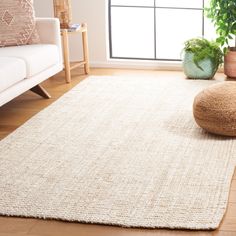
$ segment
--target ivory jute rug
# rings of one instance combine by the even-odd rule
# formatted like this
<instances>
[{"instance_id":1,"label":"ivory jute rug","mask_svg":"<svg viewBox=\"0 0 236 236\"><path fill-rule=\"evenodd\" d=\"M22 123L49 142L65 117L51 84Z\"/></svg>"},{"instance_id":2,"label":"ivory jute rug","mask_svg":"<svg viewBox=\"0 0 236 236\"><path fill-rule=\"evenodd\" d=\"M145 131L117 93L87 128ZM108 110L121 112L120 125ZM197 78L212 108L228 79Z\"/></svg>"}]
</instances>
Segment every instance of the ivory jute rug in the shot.
<instances>
[{"instance_id":1,"label":"ivory jute rug","mask_svg":"<svg viewBox=\"0 0 236 236\"><path fill-rule=\"evenodd\" d=\"M192 114L192 104L195 94L214 82L175 79L120 77L90 77L66 94L53 104L35 116L6 138L0 142L0 215L46 218L73 221L118 225L128 227L201 229L214 229L219 226L226 209L231 180L236 162L236 140L228 138L219 137L208 134L196 126Z\"/></svg>"}]
</instances>

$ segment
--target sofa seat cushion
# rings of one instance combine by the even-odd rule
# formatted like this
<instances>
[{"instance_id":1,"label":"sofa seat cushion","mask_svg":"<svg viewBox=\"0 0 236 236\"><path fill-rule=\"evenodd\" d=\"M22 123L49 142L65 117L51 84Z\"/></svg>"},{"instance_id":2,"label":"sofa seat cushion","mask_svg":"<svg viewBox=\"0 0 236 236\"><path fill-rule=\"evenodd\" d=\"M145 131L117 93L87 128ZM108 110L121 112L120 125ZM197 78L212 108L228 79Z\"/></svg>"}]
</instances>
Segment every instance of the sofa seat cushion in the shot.
<instances>
[{"instance_id":1,"label":"sofa seat cushion","mask_svg":"<svg viewBox=\"0 0 236 236\"><path fill-rule=\"evenodd\" d=\"M0 56L0 92L23 80L26 78L26 65L24 61L24 60L18 58L8 57L4 57Z\"/></svg>"},{"instance_id":2,"label":"sofa seat cushion","mask_svg":"<svg viewBox=\"0 0 236 236\"><path fill-rule=\"evenodd\" d=\"M26 73L26 77L29 78L45 70L58 63L60 58L59 57L59 50L57 46L56 45L46 44L37 44L33 45L29 45L19 46L0 48L0 54L1 56L10 57L16 57L25 61L26 65L27 72Z\"/></svg>"}]
</instances>

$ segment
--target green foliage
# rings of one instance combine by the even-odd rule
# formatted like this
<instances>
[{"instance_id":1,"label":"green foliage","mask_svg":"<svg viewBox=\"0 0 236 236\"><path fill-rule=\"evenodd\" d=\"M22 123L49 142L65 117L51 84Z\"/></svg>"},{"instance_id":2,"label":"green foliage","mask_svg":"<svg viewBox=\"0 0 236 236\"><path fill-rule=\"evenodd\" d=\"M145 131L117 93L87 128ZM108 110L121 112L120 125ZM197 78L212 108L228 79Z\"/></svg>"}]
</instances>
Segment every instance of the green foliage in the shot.
<instances>
[{"instance_id":1,"label":"green foliage","mask_svg":"<svg viewBox=\"0 0 236 236\"><path fill-rule=\"evenodd\" d=\"M184 51L193 53L194 56L193 57L194 62L199 69L204 70L200 67L199 62L201 61L208 58L209 59L212 61L213 65L216 69L223 63L223 53L220 48L217 42L211 41L206 40L208 39L198 38L192 38L194 39L187 40L184 45Z\"/></svg>"},{"instance_id":2,"label":"green foliage","mask_svg":"<svg viewBox=\"0 0 236 236\"><path fill-rule=\"evenodd\" d=\"M223 47L224 47L224 52L226 52L228 47L229 47L229 41L234 38L235 40L235 48L236 46L236 36L235 38L236 32L236 0L210 0L210 6L205 8L206 16L211 19L215 26L218 37L216 41Z\"/></svg>"}]
</instances>

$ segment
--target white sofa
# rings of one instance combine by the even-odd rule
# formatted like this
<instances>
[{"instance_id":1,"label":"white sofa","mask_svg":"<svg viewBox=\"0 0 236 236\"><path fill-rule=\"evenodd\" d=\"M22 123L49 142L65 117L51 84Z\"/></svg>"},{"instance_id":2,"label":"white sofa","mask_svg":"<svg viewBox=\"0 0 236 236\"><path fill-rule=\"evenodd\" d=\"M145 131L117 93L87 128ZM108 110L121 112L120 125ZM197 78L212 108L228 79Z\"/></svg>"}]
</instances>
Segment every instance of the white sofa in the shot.
<instances>
[{"instance_id":1,"label":"white sofa","mask_svg":"<svg viewBox=\"0 0 236 236\"><path fill-rule=\"evenodd\" d=\"M40 38L40 44L20 46L0 48L0 106L6 103L28 90L31 90L48 99L50 96L39 84L50 77L61 71L63 67L62 64L62 55L61 46L60 27L59 20L55 18L36 18L36 25Z\"/></svg>"}]
</instances>

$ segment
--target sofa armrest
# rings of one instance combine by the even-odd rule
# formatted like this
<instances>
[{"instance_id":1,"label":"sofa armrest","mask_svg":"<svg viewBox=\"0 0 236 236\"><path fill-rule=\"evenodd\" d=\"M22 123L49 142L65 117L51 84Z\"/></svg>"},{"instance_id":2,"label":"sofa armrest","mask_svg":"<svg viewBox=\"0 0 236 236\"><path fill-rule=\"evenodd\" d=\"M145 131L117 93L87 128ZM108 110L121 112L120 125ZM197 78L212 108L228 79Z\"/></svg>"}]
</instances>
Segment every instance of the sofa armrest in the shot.
<instances>
[{"instance_id":1,"label":"sofa armrest","mask_svg":"<svg viewBox=\"0 0 236 236\"><path fill-rule=\"evenodd\" d=\"M36 27L40 38L40 42L43 44L54 44L58 46L60 55L60 61L62 61L62 57L61 40L60 27L60 23L58 18L36 18Z\"/></svg>"},{"instance_id":2,"label":"sofa armrest","mask_svg":"<svg viewBox=\"0 0 236 236\"><path fill-rule=\"evenodd\" d=\"M56 18L36 18L36 27L42 44L54 44L59 45L61 44L60 31L60 24L58 19Z\"/></svg>"}]
</instances>

